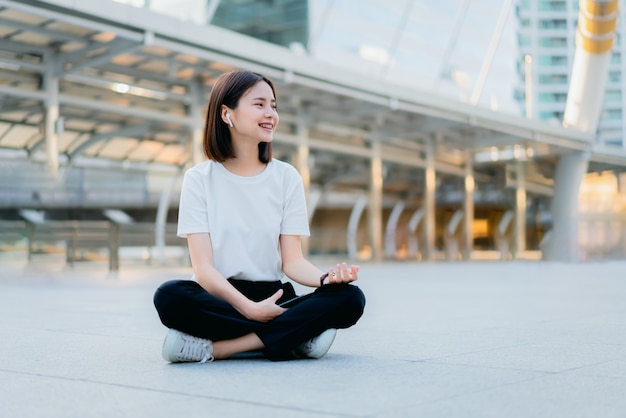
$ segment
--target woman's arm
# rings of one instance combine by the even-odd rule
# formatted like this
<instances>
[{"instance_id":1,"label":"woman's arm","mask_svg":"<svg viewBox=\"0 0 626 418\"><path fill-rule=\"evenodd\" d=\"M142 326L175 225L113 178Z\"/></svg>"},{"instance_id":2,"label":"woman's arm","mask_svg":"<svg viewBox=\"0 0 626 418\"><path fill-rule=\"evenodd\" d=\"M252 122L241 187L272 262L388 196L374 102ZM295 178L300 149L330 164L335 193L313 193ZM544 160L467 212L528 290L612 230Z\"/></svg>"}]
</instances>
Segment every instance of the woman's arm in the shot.
<instances>
[{"instance_id":1,"label":"woman's arm","mask_svg":"<svg viewBox=\"0 0 626 418\"><path fill-rule=\"evenodd\" d=\"M224 276L213 267L213 252L210 234L206 233L199 233L195 234L188 234L187 238L193 272L199 284L209 293L224 300L230 304L246 318L262 322L266 322L282 314L286 310L276 305L276 301L282 296L282 289L263 301L255 302L247 298L228 282Z\"/></svg>"},{"instance_id":2,"label":"woman's arm","mask_svg":"<svg viewBox=\"0 0 626 418\"><path fill-rule=\"evenodd\" d=\"M305 259L302 253L300 236L294 235L280 235L280 243L283 272L291 279L303 285L311 287L318 287L321 285L320 280L323 274L328 273L328 275L323 281L323 285L334 283L348 283L358 279L359 266L348 266L345 262L332 267L326 272L324 272Z\"/></svg>"}]
</instances>

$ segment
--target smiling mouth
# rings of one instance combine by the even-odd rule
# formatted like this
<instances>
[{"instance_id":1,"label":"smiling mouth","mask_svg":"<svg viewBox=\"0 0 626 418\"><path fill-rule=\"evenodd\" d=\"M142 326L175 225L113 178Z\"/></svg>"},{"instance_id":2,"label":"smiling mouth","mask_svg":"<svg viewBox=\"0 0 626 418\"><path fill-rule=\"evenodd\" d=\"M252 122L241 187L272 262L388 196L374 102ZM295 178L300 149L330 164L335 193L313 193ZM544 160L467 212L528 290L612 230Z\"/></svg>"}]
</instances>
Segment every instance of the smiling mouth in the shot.
<instances>
[{"instance_id":1,"label":"smiling mouth","mask_svg":"<svg viewBox=\"0 0 626 418\"><path fill-rule=\"evenodd\" d=\"M265 129L268 129L273 130L274 126L271 124L260 124L259 126Z\"/></svg>"}]
</instances>

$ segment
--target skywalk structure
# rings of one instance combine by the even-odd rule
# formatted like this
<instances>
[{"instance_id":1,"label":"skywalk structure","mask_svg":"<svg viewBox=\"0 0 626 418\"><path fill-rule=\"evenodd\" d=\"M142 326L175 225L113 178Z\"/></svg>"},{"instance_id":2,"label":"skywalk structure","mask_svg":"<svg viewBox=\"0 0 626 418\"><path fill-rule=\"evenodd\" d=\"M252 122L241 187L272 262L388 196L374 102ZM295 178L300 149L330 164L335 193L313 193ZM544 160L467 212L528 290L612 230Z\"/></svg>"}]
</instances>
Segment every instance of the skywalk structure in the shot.
<instances>
[{"instance_id":1,"label":"skywalk structure","mask_svg":"<svg viewBox=\"0 0 626 418\"><path fill-rule=\"evenodd\" d=\"M213 81L223 72L238 69L258 71L276 80L281 121L275 140L275 157L294 163L304 178L314 236L309 243L309 251L320 253L346 252L351 257L387 257L469 259L480 250L494 251L503 258L528 256L529 251L541 252L541 242L561 214L548 212L556 191L562 202L576 202L579 182L567 180L569 175L581 176L584 171L621 171L626 165L625 151L596 147L593 133L575 128L556 127L490 111L385 82L333 67L304 55L219 28L198 25L107 0L75 1L71 0L25 1L0 0L0 215L6 218L29 215L27 210L91 212L101 209L118 209L139 217L140 211L154 215L156 245L164 245L165 226L175 210L183 170L202 160L201 145L204 106ZM577 259L581 252L570 244L577 220L575 214L563 218L568 235L553 234L551 243L565 250L544 254L557 259ZM573 156L584 156L585 165L572 169L562 163Z\"/></svg>"}]
</instances>

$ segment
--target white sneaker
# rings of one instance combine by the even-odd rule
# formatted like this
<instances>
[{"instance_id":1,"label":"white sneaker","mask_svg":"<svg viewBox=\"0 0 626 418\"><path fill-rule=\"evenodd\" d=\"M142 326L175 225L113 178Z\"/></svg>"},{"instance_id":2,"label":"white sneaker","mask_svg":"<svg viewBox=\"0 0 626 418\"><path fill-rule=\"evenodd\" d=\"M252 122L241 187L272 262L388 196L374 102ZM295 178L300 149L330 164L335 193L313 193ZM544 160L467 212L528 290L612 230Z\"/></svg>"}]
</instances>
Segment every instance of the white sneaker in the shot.
<instances>
[{"instance_id":1,"label":"white sneaker","mask_svg":"<svg viewBox=\"0 0 626 418\"><path fill-rule=\"evenodd\" d=\"M336 335L337 329L328 329L317 336L301 344L292 351L293 355L298 358L313 358L318 359L324 356L330 348Z\"/></svg>"},{"instance_id":2,"label":"white sneaker","mask_svg":"<svg viewBox=\"0 0 626 418\"><path fill-rule=\"evenodd\" d=\"M212 342L209 340L191 336L174 329L169 329L164 341L162 349L162 355L165 360L171 362L199 362L204 363L208 361L213 361L214 358L212 354L213 351Z\"/></svg>"}]
</instances>

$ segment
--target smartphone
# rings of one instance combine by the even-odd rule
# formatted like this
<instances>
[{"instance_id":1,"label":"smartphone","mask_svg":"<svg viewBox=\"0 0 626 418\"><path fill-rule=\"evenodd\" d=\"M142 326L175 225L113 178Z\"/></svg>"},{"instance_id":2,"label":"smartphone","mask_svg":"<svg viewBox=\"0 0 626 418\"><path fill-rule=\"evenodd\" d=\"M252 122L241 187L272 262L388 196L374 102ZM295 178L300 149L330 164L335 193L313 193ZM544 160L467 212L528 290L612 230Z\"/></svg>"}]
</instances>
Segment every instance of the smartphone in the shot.
<instances>
[{"instance_id":1,"label":"smartphone","mask_svg":"<svg viewBox=\"0 0 626 418\"><path fill-rule=\"evenodd\" d=\"M297 297L288 300L279 304L279 306L285 308L289 308L294 306L307 299L314 294L312 293L308 293L310 294L306 294L299 296L295 296Z\"/></svg>"}]
</instances>

